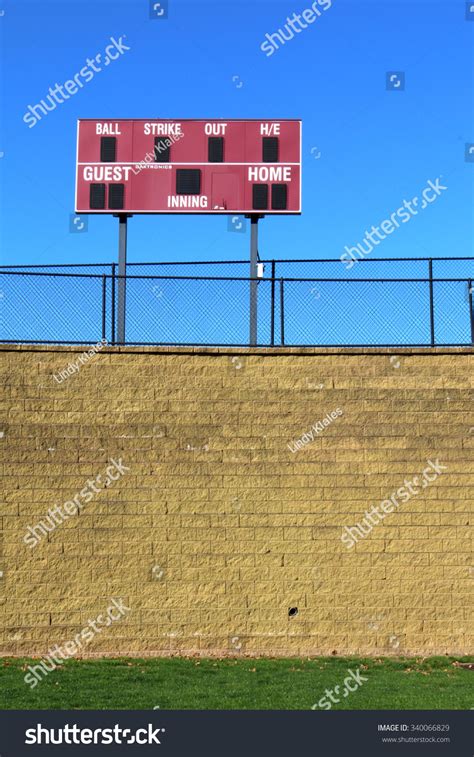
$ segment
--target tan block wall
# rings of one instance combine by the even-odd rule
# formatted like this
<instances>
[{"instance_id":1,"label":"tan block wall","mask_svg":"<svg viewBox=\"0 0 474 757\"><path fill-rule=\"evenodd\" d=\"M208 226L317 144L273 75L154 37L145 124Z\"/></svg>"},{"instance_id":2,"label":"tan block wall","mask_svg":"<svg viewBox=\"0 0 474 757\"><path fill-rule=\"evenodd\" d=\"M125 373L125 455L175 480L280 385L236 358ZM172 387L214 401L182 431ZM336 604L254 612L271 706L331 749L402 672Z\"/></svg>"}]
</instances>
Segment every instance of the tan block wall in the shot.
<instances>
[{"instance_id":1,"label":"tan block wall","mask_svg":"<svg viewBox=\"0 0 474 757\"><path fill-rule=\"evenodd\" d=\"M472 414L473 354L461 350L422 352L307 350L232 356L224 351L117 350L108 347L61 384L53 377L79 356L79 348L2 348L0 355L3 393L0 444L3 491L0 516L0 655L44 655L52 645L66 643L109 606L111 598L122 598L130 609L125 618L97 634L80 655L156 654L283 655L472 653L472 549L468 524L473 502L474 418ZM115 458L131 470L66 519L31 549L23 540L28 526L34 527L54 506L71 500ZM422 472L430 458L448 469L386 517L350 550L340 539L344 528L360 522L365 513ZM296 453L287 447L337 407L344 413Z\"/></svg>"}]
</instances>

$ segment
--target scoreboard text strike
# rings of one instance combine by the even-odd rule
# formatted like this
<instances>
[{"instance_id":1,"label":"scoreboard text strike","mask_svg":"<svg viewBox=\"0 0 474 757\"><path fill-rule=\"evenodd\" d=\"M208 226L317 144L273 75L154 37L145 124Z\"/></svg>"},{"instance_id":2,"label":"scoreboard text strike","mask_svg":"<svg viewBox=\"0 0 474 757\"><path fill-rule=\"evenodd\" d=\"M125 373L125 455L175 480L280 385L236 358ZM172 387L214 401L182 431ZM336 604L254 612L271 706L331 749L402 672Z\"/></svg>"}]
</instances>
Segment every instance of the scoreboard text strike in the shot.
<instances>
[{"instance_id":1,"label":"scoreboard text strike","mask_svg":"<svg viewBox=\"0 0 474 757\"><path fill-rule=\"evenodd\" d=\"M78 121L76 213L124 213L275 214L301 214L301 120L122 120L116 121L87 119Z\"/></svg>"}]
</instances>

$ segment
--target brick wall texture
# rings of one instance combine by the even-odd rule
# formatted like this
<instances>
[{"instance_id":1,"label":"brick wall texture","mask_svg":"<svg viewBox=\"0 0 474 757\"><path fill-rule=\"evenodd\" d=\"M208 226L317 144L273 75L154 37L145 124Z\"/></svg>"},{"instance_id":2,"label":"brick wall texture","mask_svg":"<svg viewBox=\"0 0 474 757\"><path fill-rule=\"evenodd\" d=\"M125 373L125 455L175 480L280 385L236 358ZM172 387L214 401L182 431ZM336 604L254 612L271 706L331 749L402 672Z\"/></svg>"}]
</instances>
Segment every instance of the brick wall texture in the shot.
<instances>
[{"instance_id":1,"label":"brick wall texture","mask_svg":"<svg viewBox=\"0 0 474 757\"><path fill-rule=\"evenodd\" d=\"M472 592L474 573L468 521L472 511L474 424L472 397L474 355L465 350L417 352L310 350L230 355L224 351L178 351L105 348L60 382L68 364L78 360L81 348L1 348L2 399L0 446L3 481L0 518L0 655L44 655L52 645L66 643L109 606L112 599L122 599L129 610L121 620L95 634L77 656L173 654L283 656L346 654L381 655L471 654L472 650ZM33 530L57 504L61 507L54 529ZM108 485L105 470L112 459L129 469ZM79 494L100 474L104 476L89 496Z\"/></svg>"}]
</instances>

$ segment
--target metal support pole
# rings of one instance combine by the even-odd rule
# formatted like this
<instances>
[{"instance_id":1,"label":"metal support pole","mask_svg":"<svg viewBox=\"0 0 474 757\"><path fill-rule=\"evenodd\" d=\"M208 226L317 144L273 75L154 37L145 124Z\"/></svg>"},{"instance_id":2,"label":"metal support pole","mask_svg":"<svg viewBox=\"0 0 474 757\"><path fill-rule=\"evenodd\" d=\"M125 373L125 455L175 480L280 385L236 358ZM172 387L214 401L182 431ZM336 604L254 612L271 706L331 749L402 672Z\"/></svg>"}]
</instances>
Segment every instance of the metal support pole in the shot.
<instances>
[{"instance_id":1,"label":"metal support pole","mask_svg":"<svg viewBox=\"0 0 474 757\"><path fill-rule=\"evenodd\" d=\"M429 258L429 275L430 297L430 326L431 342L431 346L434 347L435 345L435 333L434 310L434 303L433 280L433 260Z\"/></svg>"},{"instance_id":2,"label":"metal support pole","mask_svg":"<svg viewBox=\"0 0 474 757\"><path fill-rule=\"evenodd\" d=\"M111 288L111 342L114 346L116 342L116 319L115 315L116 297L116 265L114 262L112 265Z\"/></svg>"},{"instance_id":3,"label":"metal support pole","mask_svg":"<svg viewBox=\"0 0 474 757\"><path fill-rule=\"evenodd\" d=\"M115 270L117 266L117 263L112 263L112 272L111 289L111 293L110 297L112 302L111 303L110 312L111 330L112 344L115 344Z\"/></svg>"},{"instance_id":4,"label":"metal support pole","mask_svg":"<svg viewBox=\"0 0 474 757\"><path fill-rule=\"evenodd\" d=\"M272 260L271 277L271 346L274 346L275 338L275 275L276 265L275 260Z\"/></svg>"},{"instance_id":5,"label":"metal support pole","mask_svg":"<svg viewBox=\"0 0 474 757\"><path fill-rule=\"evenodd\" d=\"M127 245L127 222L128 216L125 214L119 214L119 267L118 274L119 278L118 283L117 323L117 335L119 344L125 344L125 333L126 301Z\"/></svg>"},{"instance_id":6,"label":"metal support pole","mask_svg":"<svg viewBox=\"0 0 474 757\"><path fill-rule=\"evenodd\" d=\"M281 345L284 346L285 344L285 330L284 307L284 280L282 277L280 280L280 323Z\"/></svg>"},{"instance_id":7,"label":"metal support pole","mask_svg":"<svg viewBox=\"0 0 474 757\"><path fill-rule=\"evenodd\" d=\"M470 312L471 339L471 342L474 346L474 318L473 295L473 281L469 279L468 284L468 292Z\"/></svg>"},{"instance_id":8,"label":"metal support pole","mask_svg":"<svg viewBox=\"0 0 474 757\"><path fill-rule=\"evenodd\" d=\"M258 275L257 271L258 255L258 225L259 215L251 215L251 238L250 261L250 317L249 344L252 346L257 345L258 294Z\"/></svg>"}]
</instances>

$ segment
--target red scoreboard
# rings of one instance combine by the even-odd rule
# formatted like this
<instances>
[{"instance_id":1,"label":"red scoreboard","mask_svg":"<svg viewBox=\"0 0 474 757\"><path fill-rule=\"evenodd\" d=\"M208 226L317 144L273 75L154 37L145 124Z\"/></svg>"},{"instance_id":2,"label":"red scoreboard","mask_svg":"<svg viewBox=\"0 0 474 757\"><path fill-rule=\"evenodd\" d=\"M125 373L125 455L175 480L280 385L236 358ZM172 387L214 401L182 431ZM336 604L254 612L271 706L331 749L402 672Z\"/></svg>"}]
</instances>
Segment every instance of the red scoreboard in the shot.
<instances>
[{"instance_id":1,"label":"red scoreboard","mask_svg":"<svg viewBox=\"0 0 474 757\"><path fill-rule=\"evenodd\" d=\"M301 120L176 120L172 119L140 120L105 120L83 119L78 121L76 192L75 212L101 214L267 214L301 214Z\"/></svg>"}]
</instances>

